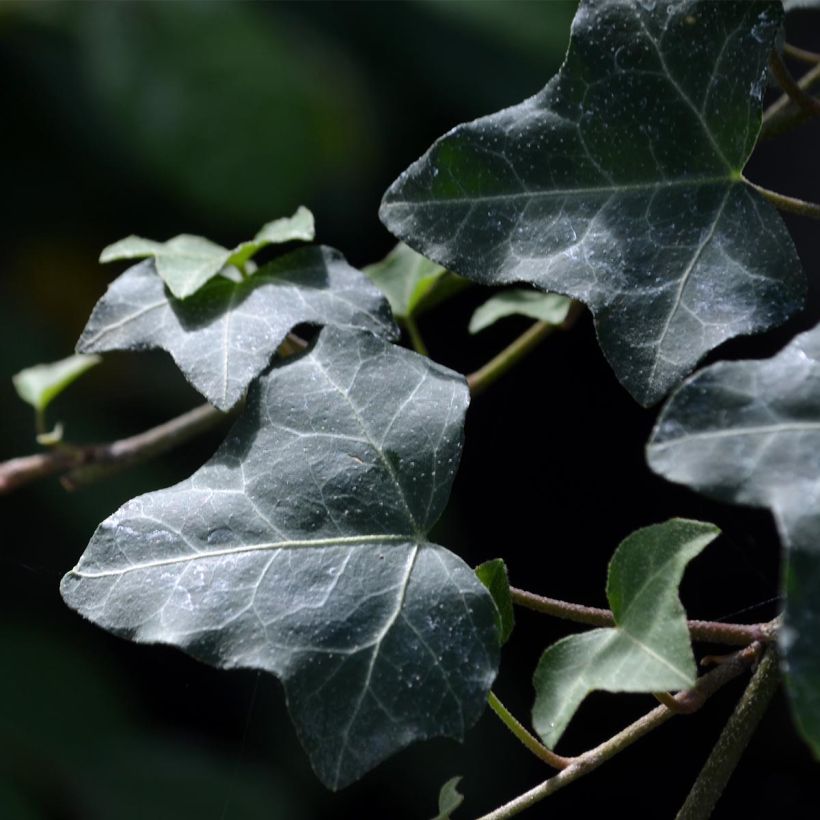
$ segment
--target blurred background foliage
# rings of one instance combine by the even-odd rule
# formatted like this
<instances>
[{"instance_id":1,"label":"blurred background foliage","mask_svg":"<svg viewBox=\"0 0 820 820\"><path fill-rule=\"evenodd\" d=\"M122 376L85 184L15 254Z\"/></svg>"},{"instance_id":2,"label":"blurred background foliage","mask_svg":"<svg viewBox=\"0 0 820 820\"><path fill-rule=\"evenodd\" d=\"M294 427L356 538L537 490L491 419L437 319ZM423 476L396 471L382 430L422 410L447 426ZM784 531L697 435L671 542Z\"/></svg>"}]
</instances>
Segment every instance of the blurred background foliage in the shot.
<instances>
[{"instance_id":1,"label":"blurred background foliage","mask_svg":"<svg viewBox=\"0 0 820 820\"><path fill-rule=\"evenodd\" d=\"M23 367L68 356L93 305L117 271L96 261L102 247L130 233L162 240L181 232L201 234L228 246L251 236L261 224L305 204L315 212L319 237L361 267L382 257L394 243L376 217L385 187L439 135L458 123L515 103L539 90L559 66L575 3L504 0L419 0L403 2L38 2L4 0L0 4L0 138L3 188L0 227L0 459L34 451L31 410L16 398L9 377ZM218 820L433 816L439 786L452 775L465 774L466 818L542 780L545 772L490 719L484 718L464 746L442 740L411 748L338 796L327 794L313 777L295 738L275 680L248 672L219 673L165 647L133 647L81 621L59 600L58 579L78 558L97 523L129 497L184 479L208 457L223 434L220 430L164 458L70 496L51 480L3 498L0 711L0 817L15 820ZM543 592L601 604L606 563L619 539L634 528L676 514L715 520L727 530L724 559L706 556L684 588L700 617L714 617L776 594L777 553L768 516L729 510L669 487L647 473L641 451L654 415L635 406L607 370L588 321L535 357L523 376L512 376L470 414L466 456L452 505L436 536L473 563L503 554L515 579ZM54 404L49 417L65 422L67 440L105 440L140 431L199 402L165 355L113 354ZM676 760L677 776L637 790L636 767L658 765L658 747L601 772L594 789L575 787L549 804L559 817L595 806L601 794L638 817L672 817L718 728L708 721L676 728L678 748L694 748L692 761ZM765 743L750 752L754 811L771 806L793 818L817 795L817 771L789 729L780 703ZM434 358L462 371L472 370L510 338L516 319L467 342L466 322L482 296L469 291L423 320ZM537 630L541 640L510 644L499 691L522 716L529 710L529 677L541 648L566 630L522 615L520 635ZM820 188L791 148L816 146L817 128L781 149L764 149L753 179L811 199ZM588 721L567 735L568 749L599 741L649 705L641 698L615 702L603 695L587 709ZM761 341L754 353L768 355L796 330L817 320L814 312ZM809 226L790 222L808 267L819 257ZM814 18L799 12L794 43L810 47ZM742 784L732 793L738 810L746 806ZM528 453L525 468L513 458L524 447ZM720 355L746 351L729 344Z\"/></svg>"}]
</instances>

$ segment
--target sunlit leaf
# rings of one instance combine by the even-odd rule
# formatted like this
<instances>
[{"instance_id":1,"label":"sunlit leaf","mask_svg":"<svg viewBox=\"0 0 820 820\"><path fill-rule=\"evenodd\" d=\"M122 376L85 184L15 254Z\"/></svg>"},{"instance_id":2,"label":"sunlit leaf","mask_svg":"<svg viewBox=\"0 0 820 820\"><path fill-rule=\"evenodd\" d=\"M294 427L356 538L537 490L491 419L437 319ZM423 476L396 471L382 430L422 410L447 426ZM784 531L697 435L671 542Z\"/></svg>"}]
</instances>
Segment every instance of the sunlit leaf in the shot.
<instances>
[{"instance_id":1,"label":"sunlit leaf","mask_svg":"<svg viewBox=\"0 0 820 820\"><path fill-rule=\"evenodd\" d=\"M541 657L534 676L536 698L533 709L533 725L548 747L556 744L577 709L589 693L596 690L619 692L646 692L686 689L695 683L696 671L684 609L679 600L677 590L688 562L702 551L720 533L714 525L679 518L638 530L621 543L610 562L606 594L616 622L615 628L602 628L564 638L547 649Z\"/></svg>"},{"instance_id":2,"label":"sunlit leaf","mask_svg":"<svg viewBox=\"0 0 820 820\"><path fill-rule=\"evenodd\" d=\"M468 393L464 377L366 333L326 327L311 352L279 366L253 384L245 410L218 453L186 482L132 500L101 524L76 568L65 576L61 589L66 603L105 628L138 641L174 644L203 660L222 667L250 667L269 671L281 678L298 734L321 780L333 789L342 787L414 740L440 735L461 738L482 712L498 661L497 617L490 595L467 565L451 552L428 541L426 534L443 510L460 455Z\"/></svg>"},{"instance_id":3,"label":"sunlit leaf","mask_svg":"<svg viewBox=\"0 0 820 820\"><path fill-rule=\"evenodd\" d=\"M499 319L514 315L521 315L556 325L560 324L566 319L572 301L564 296L521 289L512 289L496 294L475 310L469 324L469 332L475 334L497 322Z\"/></svg>"},{"instance_id":4,"label":"sunlit leaf","mask_svg":"<svg viewBox=\"0 0 820 820\"><path fill-rule=\"evenodd\" d=\"M483 563L476 567L475 572L479 579L487 588L492 596L498 612L499 632L501 645L505 644L512 633L515 623L512 599L506 565L502 559L494 559Z\"/></svg>"},{"instance_id":5,"label":"sunlit leaf","mask_svg":"<svg viewBox=\"0 0 820 820\"><path fill-rule=\"evenodd\" d=\"M438 804L439 812L433 820L452 820L452 813L463 803L464 797L458 790L458 786L462 778L459 775L445 782L440 791Z\"/></svg>"},{"instance_id":6,"label":"sunlit leaf","mask_svg":"<svg viewBox=\"0 0 820 820\"><path fill-rule=\"evenodd\" d=\"M768 56L784 15L778 2L585 0L574 19L570 48L561 70L539 94L517 106L454 128L395 181L382 200L381 219L395 235L447 269L488 285L523 281L585 302L593 312L600 344L622 384L643 404L656 403L708 351L732 336L763 330L783 321L801 306L805 285L793 244L775 210L744 183L741 173L758 135Z\"/></svg>"},{"instance_id":7,"label":"sunlit leaf","mask_svg":"<svg viewBox=\"0 0 820 820\"><path fill-rule=\"evenodd\" d=\"M219 409L228 410L241 399L249 383L264 370L288 332L298 323L333 324L365 329L392 339L396 334L385 299L363 274L349 266L340 253L329 248L309 247L286 254L259 268L251 278L234 281L220 275L212 279L190 298L180 302L169 295L150 260L137 264L115 280L97 304L76 348L84 352L160 348L168 351L191 384Z\"/></svg>"},{"instance_id":8,"label":"sunlit leaf","mask_svg":"<svg viewBox=\"0 0 820 820\"><path fill-rule=\"evenodd\" d=\"M796 723L816 754L820 757L820 533L820 326L798 336L775 357L761 361L720 362L697 373L675 392L662 412L647 449L650 466L659 474L724 501L771 508L787 553L784 575L786 604L785 625L779 635Z\"/></svg>"},{"instance_id":9,"label":"sunlit leaf","mask_svg":"<svg viewBox=\"0 0 820 820\"><path fill-rule=\"evenodd\" d=\"M51 402L56 397L82 375L102 361L101 356L91 355L74 355L54 363L37 365L23 370L12 377L13 384L20 398L32 406L39 412L43 412Z\"/></svg>"}]
</instances>

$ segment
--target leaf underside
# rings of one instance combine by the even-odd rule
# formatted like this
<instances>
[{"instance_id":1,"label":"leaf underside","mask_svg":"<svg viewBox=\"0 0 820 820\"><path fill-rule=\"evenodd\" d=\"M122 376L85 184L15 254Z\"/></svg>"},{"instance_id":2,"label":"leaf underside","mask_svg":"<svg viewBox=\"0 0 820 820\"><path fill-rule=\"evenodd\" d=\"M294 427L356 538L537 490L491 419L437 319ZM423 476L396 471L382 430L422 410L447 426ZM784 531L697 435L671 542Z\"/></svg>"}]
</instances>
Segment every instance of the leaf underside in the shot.
<instances>
[{"instance_id":1,"label":"leaf underside","mask_svg":"<svg viewBox=\"0 0 820 820\"><path fill-rule=\"evenodd\" d=\"M216 666L264 669L280 677L297 731L322 782L334 789L350 783L385 758L415 740L443 734L460 738L481 713L499 661L494 602L473 571L451 552L427 540L426 534L444 508L460 455L468 393L464 378L415 354L390 345L365 332L325 328L311 352L277 367L253 384L245 410L218 453L186 482L132 500L100 525L76 568L66 575L60 588L67 603L100 626L137 641L173 644Z\"/></svg>"},{"instance_id":2,"label":"leaf underside","mask_svg":"<svg viewBox=\"0 0 820 820\"><path fill-rule=\"evenodd\" d=\"M569 50L561 70L539 94L514 107L454 128L403 173L386 192L379 215L393 234L447 268L479 282L495 285L523 281L585 302L594 314L599 341L619 380L640 403L657 402L707 352L726 339L775 326L801 307L805 285L794 247L777 212L742 182L741 173L759 132L767 57L783 17L780 2L637 2L633 0L585 0L574 20Z\"/></svg>"},{"instance_id":3,"label":"leaf underside","mask_svg":"<svg viewBox=\"0 0 820 820\"><path fill-rule=\"evenodd\" d=\"M533 726L549 747L557 743L575 712L589 693L596 690L616 692L647 692L686 689L695 683L696 667L691 647L685 612L678 598L677 590L687 564L720 533L712 524L679 519L640 529L624 540L615 552L609 568L607 595L616 623L614 628L597 629L560 640L543 653L534 676L536 698L533 708Z\"/></svg>"},{"instance_id":4,"label":"leaf underside","mask_svg":"<svg viewBox=\"0 0 820 820\"><path fill-rule=\"evenodd\" d=\"M351 267L337 250L321 247L310 247L291 252L259 268L254 276L237 282L217 275L184 302L170 296L150 260L137 264L116 279L96 305L76 347L79 352L160 348L169 352L187 379L207 400L223 411L237 405L251 381L267 367L275 351L293 326L302 323L339 325L367 330L387 338L395 338L396 331L385 299L363 274Z\"/></svg>"},{"instance_id":5,"label":"leaf underside","mask_svg":"<svg viewBox=\"0 0 820 820\"><path fill-rule=\"evenodd\" d=\"M469 324L469 333L474 334L509 316L520 315L558 326L567 318L571 304L571 300L561 295L521 289L511 289L496 294L475 310Z\"/></svg>"},{"instance_id":6,"label":"leaf underside","mask_svg":"<svg viewBox=\"0 0 820 820\"><path fill-rule=\"evenodd\" d=\"M785 624L779 635L789 691L797 724L816 755L820 758L820 636L816 627L820 616L820 365L820 326L798 336L772 359L760 361L723 362L704 369L683 384L665 406L647 448L651 469L668 479L691 487L720 500L769 508L774 514L782 540L787 549L784 574Z\"/></svg>"}]
</instances>

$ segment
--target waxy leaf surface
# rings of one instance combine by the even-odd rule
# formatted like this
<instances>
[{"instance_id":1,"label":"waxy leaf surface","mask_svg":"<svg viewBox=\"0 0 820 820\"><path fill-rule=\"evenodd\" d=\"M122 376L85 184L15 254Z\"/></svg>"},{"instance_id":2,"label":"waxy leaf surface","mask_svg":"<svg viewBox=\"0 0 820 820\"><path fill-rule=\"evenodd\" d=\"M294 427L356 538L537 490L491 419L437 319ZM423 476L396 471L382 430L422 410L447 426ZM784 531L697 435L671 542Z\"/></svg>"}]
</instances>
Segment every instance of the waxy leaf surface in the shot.
<instances>
[{"instance_id":1,"label":"waxy leaf surface","mask_svg":"<svg viewBox=\"0 0 820 820\"><path fill-rule=\"evenodd\" d=\"M166 242L159 242L132 235L110 245L102 251L100 259L102 263L126 259L154 258L157 271L175 297L182 299L189 297L227 266L243 268L251 257L267 245L292 241L312 241L315 234L314 217L308 209L300 206L293 216L272 221L261 228L254 239L244 242L232 249L225 248L203 237L186 234L179 235Z\"/></svg>"},{"instance_id":2,"label":"waxy leaf surface","mask_svg":"<svg viewBox=\"0 0 820 820\"><path fill-rule=\"evenodd\" d=\"M274 352L294 325L304 323L340 325L368 330L392 339L396 332L386 300L362 273L349 266L340 253L329 248L309 247L289 253L261 267L251 278L234 281L224 276L214 277L193 296L181 302L169 295L150 260L135 265L113 282L94 310L76 348L81 352L161 348L169 352L189 382L220 410L228 410L241 399L249 383L267 367Z\"/></svg>"},{"instance_id":3,"label":"waxy leaf surface","mask_svg":"<svg viewBox=\"0 0 820 820\"><path fill-rule=\"evenodd\" d=\"M469 332L475 334L497 322L499 319L514 315L521 315L556 325L561 324L567 317L572 301L564 296L521 289L513 289L496 294L475 310L469 324Z\"/></svg>"},{"instance_id":4,"label":"waxy leaf surface","mask_svg":"<svg viewBox=\"0 0 820 820\"><path fill-rule=\"evenodd\" d=\"M75 355L52 363L36 365L25 369L14 375L12 379L16 391L21 399L41 413L63 391L86 372L101 362L101 357L93 355Z\"/></svg>"},{"instance_id":5,"label":"waxy leaf surface","mask_svg":"<svg viewBox=\"0 0 820 820\"><path fill-rule=\"evenodd\" d=\"M515 622L513 603L506 565L502 559L493 559L477 566L475 570L477 576L489 591L496 606L499 626L499 638L502 645L507 642L514 628Z\"/></svg>"},{"instance_id":6,"label":"waxy leaf surface","mask_svg":"<svg viewBox=\"0 0 820 820\"><path fill-rule=\"evenodd\" d=\"M331 788L342 787L414 740L440 735L460 738L480 715L498 663L498 639L495 608L489 594L468 566L452 553L428 541L426 534L444 509L460 455L468 393L464 377L365 333L326 327L311 352L275 367L253 385L243 414L216 455L186 482L133 499L100 525L76 568L65 576L61 589L67 604L105 628L138 641L174 644L215 666L266 669L281 678L296 729L319 777Z\"/></svg>"},{"instance_id":7,"label":"waxy leaf surface","mask_svg":"<svg viewBox=\"0 0 820 820\"><path fill-rule=\"evenodd\" d=\"M593 312L600 344L620 381L644 405L655 403L709 351L726 339L777 325L801 306L805 285L793 244L775 210L743 182L741 173L759 132L767 60L784 13L778 2L638 2L634 0L585 0L574 19L569 50L561 70L539 94L514 107L454 128L396 180L384 196L380 214L384 223L400 239L456 273L489 285L523 281L585 302Z\"/></svg>"},{"instance_id":8,"label":"waxy leaf surface","mask_svg":"<svg viewBox=\"0 0 820 820\"><path fill-rule=\"evenodd\" d=\"M820 758L820 527L820 326L798 336L771 360L718 363L697 373L675 392L663 410L648 447L649 464L658 474L723 501L771 508L787 553L784 573L785 625L780 634L788 685L797 724L816 754Z\"/></svg>"},{"instance_id":9,"label":"waxy leaf surface","mask_svg":"<svg viewBox=\"0 0 820 820\"><path fill-rule=\"evenodd\" d=\"M606 593L616 622L616 627L598 629L564 638L547 649L541 657L534 676L536 698L533 708L533 725L548 747L556 744L577 709L589 693L596 690L616 692L647 692L685 689L695 684L696 672L685 612L678 598L677 590L688 562L720 533L714 525L679 519L640 529L621 542L610 563Z\"/></svg>"}]
</instances>

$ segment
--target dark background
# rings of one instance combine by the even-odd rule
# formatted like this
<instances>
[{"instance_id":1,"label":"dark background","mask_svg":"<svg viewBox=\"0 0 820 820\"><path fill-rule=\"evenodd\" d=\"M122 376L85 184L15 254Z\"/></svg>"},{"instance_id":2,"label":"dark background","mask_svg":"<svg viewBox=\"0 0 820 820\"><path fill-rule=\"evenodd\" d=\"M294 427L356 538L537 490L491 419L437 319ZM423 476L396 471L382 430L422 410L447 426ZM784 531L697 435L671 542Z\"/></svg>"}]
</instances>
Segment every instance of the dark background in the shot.
<instances>
[{"instance_id":1,"label":"dark background","mask_svg":"<svg viewBox=\"0 0 820 820\"><path fill-rule=\"evenodd\" d=\"M263 224L306 203L316 214L319 238L362 266L383 256L393 242L375 215L384 188L438 136L459 122L511 105L536 92L556 70L565 48L573 2L460 2L344 3L0 2L0 147L2 151L0 242L0 459L34 451L31 411L15 397L9 376L25 366L68 356L93 304L118 270L96 264L101 247L129 233L160 239L190 231L232 246ZM70 496L51 480L2 498L0 635L0 817L15 820L240 820L262 818L432 817L440 784L459 773L467 799L459 817L484 813L549 775L488 713L462 744L440 739L404 751L344 792L331 796L315 779L297 743L275 679L250 672L219 672L170 649L128 644L79 619L58 597L58 580L76 561L97 524L128 498L188 477L220 443L219 431L147 465ZM588 316L570 333L550 339L524 365L475 402L468 419L466 450L450 508L433 535L472 563L503 555L515 584L546 594L602 606L606 565L617 543L635 528L679 515L715 521L725 533L688 571L681 593L691 617L758 621L775 615L779 548L769 514L714 504L649 474L642 451L657 412L638 407L616 381L597 348ZM672 818L742 688L732 685L695 717L676 719L580 783L559 793L525 816L570 817L608 811L640 818ZM108 440L147 428L199 402L165 354L113 354L58 401L50 413L75 441ZM820 777L779 698L770 710L719 807L716 817L816 817ZM464 372L473 370L527 326L513 318L474 338L465 333L469 315L488 293L474 287L420 320L434 359ZM752 180L805 198L819 198L817 145L820 129L816 123L759 148L746 173ZM496 691L520 717L527 716L532 697L530 675L543 648L573 627L521 612L517 630L506 650ZM808 310L784 327L756 338L729 342L709 359L769 355L820 317L814 274L820 255L817 224L786 216L813 289ZM652 706L650 697L595 695L584 705L558 749L573 754L600 741ZM795 12L786 27L789 41L820 49L820 13Z\"/></svg>"}]
</instances>

